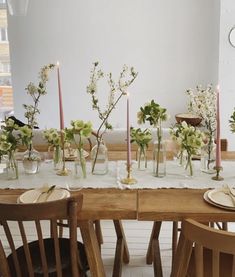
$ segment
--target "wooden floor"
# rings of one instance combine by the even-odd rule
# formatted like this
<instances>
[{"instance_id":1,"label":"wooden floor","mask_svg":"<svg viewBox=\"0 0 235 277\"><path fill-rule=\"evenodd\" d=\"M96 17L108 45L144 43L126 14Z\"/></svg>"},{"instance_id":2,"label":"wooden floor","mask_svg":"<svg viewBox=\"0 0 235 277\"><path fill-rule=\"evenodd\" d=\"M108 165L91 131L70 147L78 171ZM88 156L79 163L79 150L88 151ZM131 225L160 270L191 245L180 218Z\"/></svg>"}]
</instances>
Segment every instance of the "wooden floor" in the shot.
<instances>
[{"instance_id":1,"label":"wooden floor","mask_svg":"<svg viewBox=\"0 0 235 277\"><path fill-rule=\"evenodd\" d=\"M122 277L154 277L152 265L146 265L145 261L145 257L147 249L149 239L152 227L152 222L145 222L135 221L129 220L131 221L122 221L125 232L130 253L130 263L127 265L123 265ZM115 251L116 237L112 221L106 220L108 221L101 221L103 235L104 237L104 243L102 246L102 256L105 267L106 275L107 277L112 276L113 260L114 255ZM170 277L171 263L171 241L172 223L168 222L163 222L163 223L160 235L160 244L162 261L163 269L163 277ZM34 231L30 225L26 227L31 234L31 239L34 240ZM229 223L229 230L235 231L235 223ZM4 239L3 241L3 245L9 252L9 248ZM0 227L0 237L2 234L2 227ZM48 229L48 235L49 233L49 228L45 227ZM17 244L21 242L15 242Z\"/></svg>"},{"instance_id":2,"label":"wooden floor","mask_svg":"<svg viewBox=\"0 0 235 277\"><path fill-rule=\"evenodd\" d=\"M123 221L123 225L125 232L127 240L130 253L130 263L127 265L123 265L122 277L150 277L154 276L153 271L152 265L147 265L145 261L145 256L147 251L148 243L150 235L152 228L152 222L127 221ZM104 243L102 247L102 255L106 271L107 277L112 276L113 259L115 248L116 239L112 221L102 221L102 229L104 237ZM160 243L162 259L163 269L163 276L170 277L171 261L171 235L172 223L163 222L160 238Z\"/></svg>"}]
</instances>

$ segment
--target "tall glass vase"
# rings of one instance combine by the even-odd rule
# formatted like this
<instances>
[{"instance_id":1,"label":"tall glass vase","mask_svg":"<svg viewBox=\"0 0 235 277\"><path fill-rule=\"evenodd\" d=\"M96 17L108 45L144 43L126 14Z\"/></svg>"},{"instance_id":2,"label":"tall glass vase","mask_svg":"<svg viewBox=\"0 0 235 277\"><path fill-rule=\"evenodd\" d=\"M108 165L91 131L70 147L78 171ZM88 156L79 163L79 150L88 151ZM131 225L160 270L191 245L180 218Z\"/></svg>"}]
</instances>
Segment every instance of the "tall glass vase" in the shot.
<instances>
[{"instance_id":1,"label":"tall glass vase","mask_svg":"<svg viewBox=\"0 0 235 277\"><path fill-rule=\"evenodd\" d=\"M75 174L74 174L76 178L85 178L87 177L86 170L86 161L84 155L84 150L82 149L78 149L78 154L77 158L76 158L74 163L75 169Z\"/></svg>"},{"instance_id":2,"label":"tall glass vase","mask_svg":"<svg viewBox=\"0 0 235 277\"><path fill-rule=\"evenodd\" d=\"M92 148L91 153L91 160L92 170L92 174L99 175L103 175L107 174L108 170L108 152L107 148L102 139L98 138L97 137L97 142L95 146Z\"/></svg>"},{"instance_id":3,"label":"tall glass vase","mask_svg":"<svg viewBox=\"0 0 235 277\"><path fill-rule=\"evenodd\" d=\"M39 152L38 151L34 149L32 144L30 144L28 148L24 153L23 158L23 164L24 170L26 174L35 174L39 172L40 165L41 161L41 157Z\"/></svg>"},{"instance_id":4,"label":"tall glass vase","mask_svg":"<svg viewBox=\"0 0 235 277\"><path fill-rule=\"evenodd\" d=\"M54 147L53 157L54 169L57 170L61 169L62 165L62 151L60 146L58 145Z\"/></svg>"},{"instance_id":5,"label":"tall glass vase","mask_svg":"<svg viewBox=\"0 0 235 277\"><path fill-rule=\"evenodd\" d=\"M185 169L185 176L188 177L193 177L194 171L192 160L192 155L189 153L187 153L186 162L184 169Z\"/></svg>"},{"instance_id":6,"label":"tall glass vase","mask_svg":"<svg viewBox=\"0 0 235 277\"><path fill-rule=\"evenodd\" d=\"M214 168L215 167L216 153L216 147L214 141L214 139L210 139L208 143L202 147L201 152L201 171L210 174L212 174L216 172Z\"/></svg>"},{"instance_id":7,"label":"tall glass vase","mask_svg":"<svg viewBox=\"0 0 235 277\"><path fill-rule=\"evenodd\" d=\"M15 158L15 153L14 151L10 151L8 154L8 158L7 165L6 170L7 168L7 179L9 180L18 179L18 166L17 162Z\"/></svg>"},{"instance_id":8,"label":"tall glass vase","mask_svg":"<svg viewBox=\"0 0 235 277\"><path fill-rule=\"evenodd\" d=\"M160 142L160 143L157 141L154 142L153 157L153 175L156 177L164 177L166 174L166 152L165 143L161 141Z\"/></svg>"}]
</instances>

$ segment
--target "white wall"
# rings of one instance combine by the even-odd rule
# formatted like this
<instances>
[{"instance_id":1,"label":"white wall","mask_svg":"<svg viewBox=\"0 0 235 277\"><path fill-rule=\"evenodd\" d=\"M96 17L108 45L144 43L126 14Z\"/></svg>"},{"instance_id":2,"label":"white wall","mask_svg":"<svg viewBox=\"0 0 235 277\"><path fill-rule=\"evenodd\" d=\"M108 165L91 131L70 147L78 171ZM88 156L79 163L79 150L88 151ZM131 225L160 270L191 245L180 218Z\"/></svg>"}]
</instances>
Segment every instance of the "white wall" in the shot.
<instances>
[{"instance_id":1,"label":"white wall","mask_svg":"<svg viewBox=\"0 0 235 277\"><path fill-rule=\"evenodd\" d=\"M86 93L86 86L88 82L92 62L99 60L104 70L113 72L115 77L120 71L123 64L133 65L140 74L130 90L132 107L131 124L136 125L136 113L140 106L153 98L163 106L167 108L172 118L167 124L174 122L174 114L186 111L186 99L185 90L198 84L205 85L209 83L217 84L218 80L219 30L219 0L98 0L66 0L30 0L28 13L26 17L9 17L9 33L15 103L15 115L23 120L23 113L22 104L29 101L24 90L29 81L36 81L38 71L42 65L59 60L61 65L61 72L65 119L67 125L71 119L78 119L91 120L96 127L99 122L96 112L91 110L91 99ZM53 72L50 79L47 96L41 101L39 121L40 127L59 127L56 74ZM123 99L119 104L112 117L113 127L125 127L125 103ZM100 90L100 97L106 99L106 91Z\"/></svg>"},{"instance_id":2,"label":"white wall","mask_svg":"<svg viewBox=\"0 0 235 277\"><path fill-rule=\"evenodd\" d=\"M224 123L221 127L221 131L224 137L228 138L229 143L228 145L230 150L235 150L235 134L231 133L228 122L230 117L233 112L235 105L235 49L229 44L228 37L229 32L231 28L235 26L235 0L222 0L221 3L220 29L220 44L219 67L219 81L221 89L221 122Z\"/></svg>"}]
</instances>

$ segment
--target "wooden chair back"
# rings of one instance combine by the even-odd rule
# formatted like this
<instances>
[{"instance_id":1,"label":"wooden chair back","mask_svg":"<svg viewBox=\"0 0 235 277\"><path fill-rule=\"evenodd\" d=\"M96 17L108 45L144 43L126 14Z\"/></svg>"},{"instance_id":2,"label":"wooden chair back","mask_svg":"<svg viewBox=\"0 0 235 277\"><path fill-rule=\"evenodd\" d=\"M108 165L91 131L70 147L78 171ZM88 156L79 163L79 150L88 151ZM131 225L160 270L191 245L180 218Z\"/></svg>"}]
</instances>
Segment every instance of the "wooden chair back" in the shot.
<instances>
[{"instance_id":1,"label":"wooden chair back","mask_svg":"<svg viewBox=\"0 0 235 277\"><path fill-rule=\"evenodd\" d=\"M58 220L67 220L69 228L69 237L67 241L70 249L67 251L70 255L70 260L69 258L71 276L79 276L79 263L77 243L77 219L82 206L83 195L78 195L78 196L51 202L28 204L12 204L0 203L0 222L4 233L9 245L11 259L14 266L14 273L12 273L12 266L6 256L0 239L0 271L3 277L10 277L14 276L21 277L26 277L25 269L22 269L22 256L24 256L25 265L27 268L27 276L37 276L34 271L35 267L34 263L35 259L35 254L30 247L32 238L32 235L36 235L36 239L39 261L41 268L41 276L51 276L49 273L50 269L48 265L48 256L46 252L48 250L45 246L45 242L50 240L52 246L50 250L52 254L55 265L55 272L53 276L62 276L63 268L62 260L63 250L60 241L57 223ZM47 222L51 228L51 233L44 234L43 225L45 226ZM16 240L18 241L20 236L21 247L22 253L20 254L16 251L20 249L16 246ZM32 227L28 228L29 221ZM30 234L26 231L30 229Z\"/></svg>"},{"instance_id":2,"label":"wooden chair back","mask_svg":"<svg viewBox=\"0 0 235 277\"><path fill-rule=\"evenodd\" d=\"M189 219L182 222L182 230L180 236L172 271L171 277L182 277L186 276L207 277L213 276L214 277L229 277L235 276L235 259L234 261L235 253L235 233L221 230L217 230L202 224L190 219Z\"/></svg>"}]
</instances>

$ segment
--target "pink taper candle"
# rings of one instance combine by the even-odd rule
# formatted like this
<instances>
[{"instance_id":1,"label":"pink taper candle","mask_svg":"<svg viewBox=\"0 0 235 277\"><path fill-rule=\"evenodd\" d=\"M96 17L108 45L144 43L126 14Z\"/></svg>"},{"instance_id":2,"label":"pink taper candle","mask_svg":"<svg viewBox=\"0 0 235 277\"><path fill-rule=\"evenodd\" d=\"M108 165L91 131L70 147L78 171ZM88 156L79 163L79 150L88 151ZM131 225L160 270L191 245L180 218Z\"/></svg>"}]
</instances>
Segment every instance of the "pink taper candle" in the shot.
<instances>
[{"instance_id":1,"label":"pink taper candle","mask_svg":"<svg viewBox=\"0 0 235 277\"><path fill-rule=\"evenodd\" d=\"M216 167L221 167L221 151L220 134L220 111L219 94L219 84L217 87L217 102L216 119L216 150Z\"/></svg>"},{"instance_id":2,"label":"pink taper candle","mask_svg":"<svg viewBox=\"0 0 235 277\"><path fill-rule=\"evenodd\" d=\"M130 113L129 108L129 93L127 93L127 168L130 168L131 164L131 150L130 135L130 126L129 111Z\"/></svg>"},{"instance_id":3,"label":"pink taper candle","mask_svg":"<svg viewBox=\"0 0 235 277\"><path fill-rule=\"evenodd\" d=\"M57 62L57 73L58 85L59 101L59 105L60 121L60 128L61 130L64 129L64 122L63 107L62 99L61 84L60 77L59 62Z\"/></svg>"}]
</instances>

